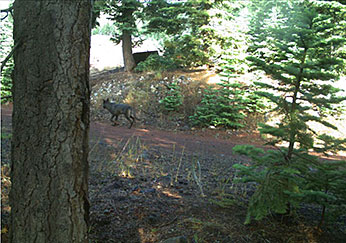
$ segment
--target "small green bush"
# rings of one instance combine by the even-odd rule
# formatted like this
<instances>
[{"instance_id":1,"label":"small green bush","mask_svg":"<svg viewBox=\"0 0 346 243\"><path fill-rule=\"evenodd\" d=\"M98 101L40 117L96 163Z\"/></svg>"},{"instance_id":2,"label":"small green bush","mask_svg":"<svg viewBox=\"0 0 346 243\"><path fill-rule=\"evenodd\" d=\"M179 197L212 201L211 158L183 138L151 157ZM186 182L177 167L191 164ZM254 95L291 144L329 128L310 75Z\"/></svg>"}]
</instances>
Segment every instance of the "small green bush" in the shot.
<instances>
[{"instance_id":1,"label":"small green bush","mask_svg":"<svg viewBox=\"0 0 346 243\"><path fill-rule=\"evenodd\" d=\"M287 158L281 155L288 152L286 148L279 150L269 150L265 151L261 148L257 148L251 145L238 145L233 148L234 152L241 155L245 155L251 158L253 162L251 166L247 166L239 164L233 165L238 171L239 181L245 183L252 182L256 184L257 188L250 200L248 211L245 223L250 223L252 217L259 220L272 213L283 214L290 212L290 210L300 208L302 202L307 203L315 204L321 207L321 215L319 227L324 223L326 210L339 210L339 216L346 214L342 209L346 203L346 161L324 161L315 156L309 155L304 149L296 150L289 164Z\"/></svg>"},{"instance_id":2,"label":"small green bush","mask_svg":"<svg viewBox=\"0 0 346 243\"><path fill-rule=\"evenodd\" d=\"M195 114L189 117L191 122L193 126L204 127L212 126L219 127L231 128L236 129L240 128L244 126L243 121L246 116L244 111L246 110L246 105L245 105L247 101L244 97L244 92L240 83L236 82L232 82L228 80L223 80L223 82L218 84L219 88L213 89L210 85L205 91L201 103L196 109Z\"/></svg>"},{"instance_id":3,"label":"small green bush","mask_svg":"<svg viewBox=\"0 0 346 243\"><path fill-rule=\"evenodd\" d=\"M180 88L178 84L174 82L173 83L166 85L166 86L168 90L164 99L160 100L160 104L164 105L163 106L164 111L169 112L179 111L178 110L183 102L183 100Z\"/></svg>"},{"instance_id":4,"label":"small green bush","mask_svg":"<svg viewBox=\"0 0 346 243\"><path fill-rule=\"evenodd\" d=\"M177 65L171 59L167 57L160 56L156 54L151 54L146 60L141 62L136 66L135 71L140 72L159 71L159 72L164 71L173 70L177 69Z\"/></svg>"}]
</instances>

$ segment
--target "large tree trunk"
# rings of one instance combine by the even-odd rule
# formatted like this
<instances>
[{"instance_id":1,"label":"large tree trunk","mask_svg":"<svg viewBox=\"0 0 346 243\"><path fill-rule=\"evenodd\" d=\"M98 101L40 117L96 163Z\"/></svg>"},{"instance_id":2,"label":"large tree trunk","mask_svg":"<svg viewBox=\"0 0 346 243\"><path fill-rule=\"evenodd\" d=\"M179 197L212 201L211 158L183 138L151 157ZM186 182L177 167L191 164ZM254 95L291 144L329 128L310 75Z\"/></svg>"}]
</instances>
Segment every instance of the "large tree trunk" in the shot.
<instances>
[{"instance_id":1,"label":"large tree trunk","mask_svg":"<svg viewBox=\"0 0 346 243\"><path fill-rule=\"evenodd\" d=\"M61 0L53 1L36 1L16 0L14 4L14 41L18 46L14 53L15 68L13 74L13 97L14 101L13 108L12 167L11 173L12 187L10 195L11 213L10 242L17 243L43 242L48 243L88 242L87 236L88 206L88 161L89 101L89 64L91 1L82 0L66 1Z\"/></svg>"},{"instance_id":2,"label":"large tree trunk","mask_svg":"<svg viewBox=\"0 0 346 243\"><path fill-rule=\"evenodd\" d=\"M133 57L132 48L132 44L131 35L128 31L124 31L123 33L122 40L122 45L123 57L125 69L125 71L131 72L135 67L136 66L135 61Z\"/></svg>"}]
</instances>

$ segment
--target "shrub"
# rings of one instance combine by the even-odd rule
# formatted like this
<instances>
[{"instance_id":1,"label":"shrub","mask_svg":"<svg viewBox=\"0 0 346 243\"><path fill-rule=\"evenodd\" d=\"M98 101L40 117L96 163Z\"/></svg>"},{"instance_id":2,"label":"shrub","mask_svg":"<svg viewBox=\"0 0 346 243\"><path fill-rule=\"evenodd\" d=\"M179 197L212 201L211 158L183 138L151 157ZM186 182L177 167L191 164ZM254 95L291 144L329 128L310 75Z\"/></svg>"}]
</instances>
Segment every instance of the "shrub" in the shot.
<instances>
[{"instance_id":1,"label":"shrub","mask_svg":"<svg viewBox=\"0 0 346 243\"><path fill-rule=\"evenodd\" d=\"M177 69L177 65L172 61L172 59L166 57L160 56L156 54L151 54L146 60L141 62L136 66L135 71L140 72L158 71L159 72Z\"/></svg>"},{"instance_id":2,"label":"shrub","mask_svg":"<svg viewBox=\"0 0 346 243\"><path fill-rule=\"evenodd\" d=\"M174 82L170 84L167 84L166 86L168 90L164 99L160 100L160 104L164 105L163 106L164 111L169 112L171 112L178 111L178 110L182 104L183 100L180 88L178 84Z\"/></svg>"}]
</instances>

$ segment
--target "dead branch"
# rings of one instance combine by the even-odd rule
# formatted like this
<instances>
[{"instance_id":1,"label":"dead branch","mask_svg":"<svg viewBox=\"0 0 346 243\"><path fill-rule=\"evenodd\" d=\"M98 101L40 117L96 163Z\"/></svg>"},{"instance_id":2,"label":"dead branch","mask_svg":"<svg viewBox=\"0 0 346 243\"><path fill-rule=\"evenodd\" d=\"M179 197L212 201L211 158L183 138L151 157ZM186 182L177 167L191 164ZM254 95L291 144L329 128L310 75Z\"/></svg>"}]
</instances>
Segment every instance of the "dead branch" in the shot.
<instances>
[{"instance_id":1,"label":"dead branch","mask_svg":"<svg viewBox=\"0 0 346 243\"><path fill-rule=\"evenodd\" d=\"M1 67L0 72L2 72L4 67L5 67L5 66L7 62L12 56L16 48L19 46L20 42L17 42L15 46L14 46L9 54L1 63Z\"/></svg>"},{"instance_id":2,"label":"dead branch","mask_svg":"<svg viewBox=\"0 0 346 243\"><path fill-rule=\"evenodd\" d=\"M12 12L13 8L13 6L10 7L6 9L0 10L0 13L5 13L6 15L5 16L1 18L1 22L2 21L7 18L9 13L11 13L12 17L13 16Z\"/></svg>"}]
</instances>

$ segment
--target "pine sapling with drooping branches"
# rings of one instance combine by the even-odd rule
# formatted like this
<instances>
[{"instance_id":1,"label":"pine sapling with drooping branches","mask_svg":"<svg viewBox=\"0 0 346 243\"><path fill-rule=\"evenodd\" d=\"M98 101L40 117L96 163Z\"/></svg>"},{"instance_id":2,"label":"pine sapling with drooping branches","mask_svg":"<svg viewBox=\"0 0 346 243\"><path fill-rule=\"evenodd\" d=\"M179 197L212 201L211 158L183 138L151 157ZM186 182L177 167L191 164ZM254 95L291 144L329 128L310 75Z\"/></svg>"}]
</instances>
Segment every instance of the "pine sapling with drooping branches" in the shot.
<instances>
[{"instance_id":1,"label":"pine sapling with drooping branches","mask_svg":"<svg viewBox=\"0 0 346 243\"><path fill-rule=\"evenodd\" d=\"M254 162L251 166L236 165L245 182L251 181L257 183L257 189L250 202L246 223L250 222L251 218L260 219L271 213L288 215L291 209L298 207L300 202L312 201L324 207L334 205L342 201L344 197L340 176L326 176L338 174L338 170L345 170L345 162L339 163L335 166L310 155L308 151L314 151L326 153L331 151L346 150L346 140L332 138L326 135L318 136L318 132L311 126L311 122L320 124L331 129L337 129L334 125L327 121L323 111L327 110L331 112L335 111L336 106L346 99L338 94L340 89L333 87L333 81L337 79L339 74L335 70L340 70L344 63L338 54L346 40L342 35L337 35L339 27L336 21L335 16L325 11L321 11L320 5L309 1L303 2L292 2L293 5L273 6L267 20L261 23L266 27L265 32L268 36L254 35L253 47L249 48L253 54L248 58L254 69L262 70L272 78L272 82L256 82L260 90L256 93L275 104L274 110L280 119L275 125L261 124L260 133L270 135L268 145L275 146L275 150L261 151L251 146L237 146L233 152L249 156ZM336 8L332 3L324 3L326 8ZM346 7L338 5L340 9Z\"/></svg>"},{"instance_id":2,"label":"pine sapling with drooping branches","mask_svg":"<svg viewBox=\"0 0 346 243\"><path fill-rule=\"evenodd\" d=\"M160 100L160 102L163 106L163 109L168 112L171 112L178 111L179 107L181 106L183 102L183 98L181 92L180 86L175 82L170 83L172 84L167 84L166 86L168 90L167 91L166 96L164 99Z\"/></svg>"},{"instance_id":3,"label":"pine sapling with drooping branches","mask_svg":"<svg viewBox=\"0 0 346 243\"><path fill-rule=\"evenodd\" d=\"M224 65L223 69L221 82L217 83L217 87L210 86L206 89L200 105L196 109L195 114L189 118L195 126L210 126L238 129L244 127L243 121L246 116L245 111L246 113L248 99L244 97L245 90L244 89L244 85L237 81L237 77L239 77L233 65L231 59L227 61L228 65Z\"/></svg>"}]
</instances>

